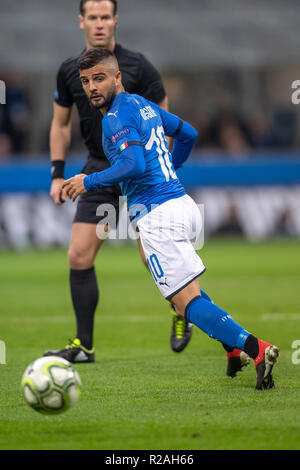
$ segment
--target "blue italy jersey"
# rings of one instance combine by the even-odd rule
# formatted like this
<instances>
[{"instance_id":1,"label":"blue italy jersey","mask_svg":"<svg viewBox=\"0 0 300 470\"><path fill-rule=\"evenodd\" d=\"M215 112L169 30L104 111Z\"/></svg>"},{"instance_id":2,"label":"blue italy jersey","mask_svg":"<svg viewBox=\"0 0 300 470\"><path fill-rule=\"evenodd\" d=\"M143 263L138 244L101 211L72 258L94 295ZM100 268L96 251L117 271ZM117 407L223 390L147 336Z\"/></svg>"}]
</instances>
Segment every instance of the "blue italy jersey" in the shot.
<instances>
[{"instance_id":1,"label":"blue italy jersey","mask_svg":"<svg viewBox=\"0 0 300 470\"><path fill-rule=\"evenodd\" d=\"M127 197L128 208L136 204L146 206L148 213L153 206L160 205L168 200L183 196L185 192L177 177L165 137L165 131L169 126L172 131L167 135L175 134L180 125L180 120L177 116L174 123L175 116L163 111L159 106L138 95L121 93L115 98L110 108L103 118L103 149L112 166L121 158L124 151L130 146L142 146L145 166L143 174L134 178L129 178L120 183L122 194ZM172 120L168 123L168 116L173 116Z\"/></svg>"}]
</instances>

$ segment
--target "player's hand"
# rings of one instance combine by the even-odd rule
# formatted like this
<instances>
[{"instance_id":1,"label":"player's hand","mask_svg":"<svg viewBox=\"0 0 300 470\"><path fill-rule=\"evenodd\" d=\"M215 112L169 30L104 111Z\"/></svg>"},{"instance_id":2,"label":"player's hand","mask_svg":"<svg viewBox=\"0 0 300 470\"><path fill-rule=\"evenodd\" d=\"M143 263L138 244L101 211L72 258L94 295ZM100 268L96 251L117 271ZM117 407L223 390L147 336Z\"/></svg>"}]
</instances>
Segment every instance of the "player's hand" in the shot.
<instances>
[{"instance_id":1,"label":"player's hand","mask_svg":"<svg viewBox=\"0 0 300 470\"><path fill-rule=\"evenodd\" d=\"M62 178L57 178L52 181L52 182L50 190L50 195L56 205L61 205L66 201L67 197L66 191L62 188L63 184L65 180Z\"/></svg>"},{"instance_id":2,"label":"player's hand","mask_svg":"<svg viewBox=\"0 0 300 470\"><path fill-rule=\"evenodd\" d=\"M62 187L73 202L75 201L78 196L87 192L84 186L84 178L87 176L84 174L79 174L69 179L64 182Z\"/></svg>"}]
</instances>

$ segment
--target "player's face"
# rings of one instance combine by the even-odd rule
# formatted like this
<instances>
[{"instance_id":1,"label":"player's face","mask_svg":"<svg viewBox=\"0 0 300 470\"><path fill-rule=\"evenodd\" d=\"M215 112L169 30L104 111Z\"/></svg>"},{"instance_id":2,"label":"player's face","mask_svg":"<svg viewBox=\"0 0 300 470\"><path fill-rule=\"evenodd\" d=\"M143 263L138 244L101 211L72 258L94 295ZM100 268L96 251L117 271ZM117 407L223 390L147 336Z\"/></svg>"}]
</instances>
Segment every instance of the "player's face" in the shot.
<instances>
[{"instance_id":1,"label":"player's face","mask_svg":"<svg viewBox=\"0 0 300 470\"><path fill-rule=\"evenodd\" d=\"M107 0L95 1L92 0L85 3L85 11L84 16L79 15L80 28L84 30L87 44L87 48L98 47L104 47L113 50L115 43L115 33L118 17L114 13L113 3Z\"/></svg>"},{"instance_id":2,"label":"player's face","mask_svg":"<svg viewBox=\"0 0 300 470\"><path fill-rule=\"evenodd\" d=\"M104 108L108 106L115 97L117 93L117 88L121 83L121 75L120 71L114 72L104 65L97 65L89 69L83 70L80 73L80 79L84 90L88 97L91 104L96 108Z\"/></svg>"}]
</instances>

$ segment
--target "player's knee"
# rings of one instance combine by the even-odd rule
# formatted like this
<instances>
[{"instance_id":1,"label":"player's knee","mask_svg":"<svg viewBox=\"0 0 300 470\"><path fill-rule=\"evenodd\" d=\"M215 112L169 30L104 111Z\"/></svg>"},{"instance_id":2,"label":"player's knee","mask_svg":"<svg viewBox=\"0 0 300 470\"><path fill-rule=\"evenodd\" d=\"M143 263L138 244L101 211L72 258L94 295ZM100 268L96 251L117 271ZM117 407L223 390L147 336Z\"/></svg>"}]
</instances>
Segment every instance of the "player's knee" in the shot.
<instances>
[{"instance_id":1,"label":"player's knee","mask_svg":"<svg viewBox=\"0 0 300 470\"><path fill-rule=\"evenodd\" d=\"M68 257L70 268L79 270L86 269L90 268L94 263L94 254L91 249L86 249L81 247L71 246L69 249L68 253Z\"/></svg>"}]
</instances>

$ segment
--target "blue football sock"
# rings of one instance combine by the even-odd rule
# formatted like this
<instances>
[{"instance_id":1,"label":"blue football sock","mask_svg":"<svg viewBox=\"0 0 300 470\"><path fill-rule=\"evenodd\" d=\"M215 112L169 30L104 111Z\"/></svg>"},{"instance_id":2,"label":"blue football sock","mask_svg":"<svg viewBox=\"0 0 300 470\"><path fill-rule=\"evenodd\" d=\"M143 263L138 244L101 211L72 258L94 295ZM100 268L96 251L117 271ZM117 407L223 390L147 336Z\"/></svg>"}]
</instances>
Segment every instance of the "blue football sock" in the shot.
<instances>
[{"instance_id":1,"label":"blue football sock","mask_svg":"<svg viewBox=\"0 0 300 470\"><path fill-rule=\"evenodd\" d=\"M201 295L202 297L212 303L213 303L213 302L206 292L204 290L200 289ZM234 348L233 348L229 346L224 343L222 343L223 346L226 352L232 352Z\"/></svg>"},{"instance_id":2,"label":"blue football sock","mask_svg":"<svg viewBox=\"0 0 300 470\"><path fill-rule=\"evenodd\" d=\"M189 302L186 308L185 313L186 320L196 325L209 336L231 347L243 350L245 342L249 335L247 331L235 322L232 319L229 314L216 305L205 299L204 296L197 296Z\"/></svg>"},{"instance_id":3,"label":"blue football sock","mask_svg":"<svg viewBox=\"0 0 300 470\"><path fill-rule=\"evenodd\" d=\"M211 298L210 298L206 292L204 290L200 289L201 295L203 298L210 302L212 302Z\"/></svg>"}]
</instances>

